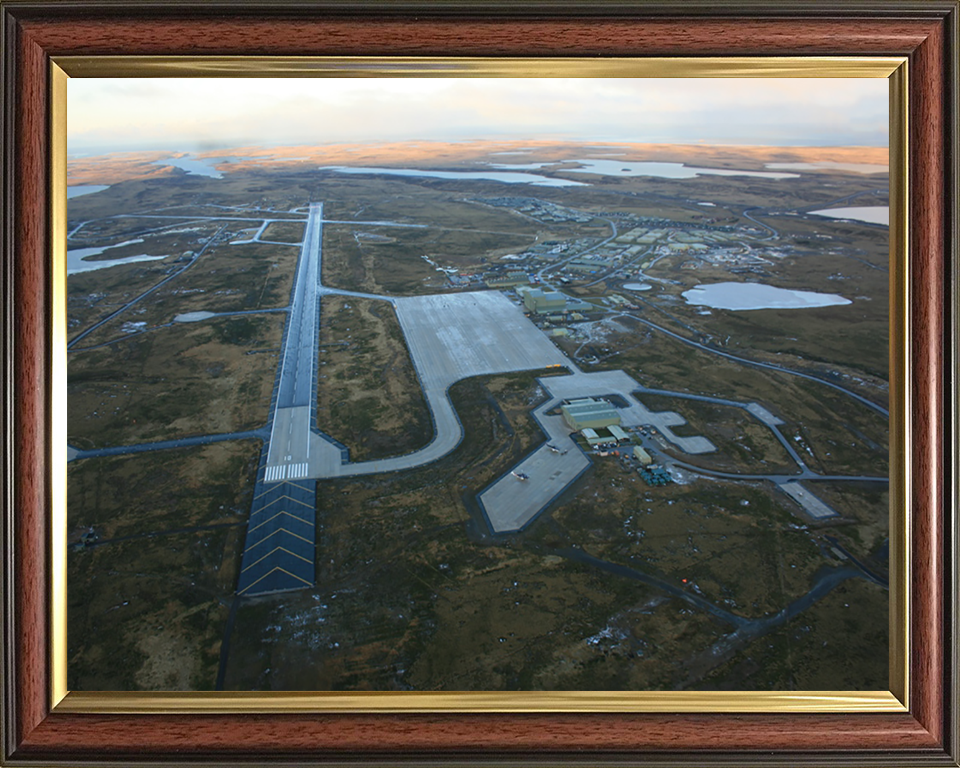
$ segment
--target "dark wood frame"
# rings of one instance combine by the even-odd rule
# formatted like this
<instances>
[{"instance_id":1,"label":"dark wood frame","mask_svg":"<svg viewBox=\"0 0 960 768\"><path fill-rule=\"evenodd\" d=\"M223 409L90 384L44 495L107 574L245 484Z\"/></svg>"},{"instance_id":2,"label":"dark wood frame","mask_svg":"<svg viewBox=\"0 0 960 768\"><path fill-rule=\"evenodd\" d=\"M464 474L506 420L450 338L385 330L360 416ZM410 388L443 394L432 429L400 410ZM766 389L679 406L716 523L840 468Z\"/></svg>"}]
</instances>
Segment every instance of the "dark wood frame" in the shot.
<instances>
[{"instance_id":1,"label":"dark wood frame","mask_svg":"<svg viewBox=\"0 0 960 768\"><path fill-rule=\"evenodd\" d=\"M107 0L2 0L2 249L4 424L3 714L0 762L11 765L171 763L407 763L415 765L489 763L844 765L958 765L956 440L957 200L957 1L953 0L893 0L722 4L693 0L681 3L504 3L364 4L201 0L189 6L166 0L139 2L135 11ZM49 430L50 284L48 265L48 67L50 56L119 54L447 56L895 55L909 57L910 250L912 391L910 456L912 505L910 711L902 714L567 714L105 715L50 712L48 589Z\"/></svg>"}]
</instances>

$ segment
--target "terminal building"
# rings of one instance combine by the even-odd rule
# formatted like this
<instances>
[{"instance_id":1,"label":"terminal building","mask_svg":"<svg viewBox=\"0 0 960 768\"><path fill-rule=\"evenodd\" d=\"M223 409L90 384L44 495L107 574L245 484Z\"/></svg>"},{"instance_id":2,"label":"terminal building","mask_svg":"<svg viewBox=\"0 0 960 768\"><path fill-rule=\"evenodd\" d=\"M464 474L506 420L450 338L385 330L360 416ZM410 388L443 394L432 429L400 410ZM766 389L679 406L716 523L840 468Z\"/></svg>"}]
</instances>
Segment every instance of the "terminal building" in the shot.
<instances>
[{"instance_id":1,"label":"terminal building","mask_svg":"<svg viewBox=\"0 0 960 768\"><path fill-rule=\"evenodd\" d=\"M571 429L578 431L588 428L593 429L608 427L620 424L620 416L613 405L607 401L591 398L584 398L571 401L561 406L561 412L564 420Z\"/></svg>"}]
</instances>

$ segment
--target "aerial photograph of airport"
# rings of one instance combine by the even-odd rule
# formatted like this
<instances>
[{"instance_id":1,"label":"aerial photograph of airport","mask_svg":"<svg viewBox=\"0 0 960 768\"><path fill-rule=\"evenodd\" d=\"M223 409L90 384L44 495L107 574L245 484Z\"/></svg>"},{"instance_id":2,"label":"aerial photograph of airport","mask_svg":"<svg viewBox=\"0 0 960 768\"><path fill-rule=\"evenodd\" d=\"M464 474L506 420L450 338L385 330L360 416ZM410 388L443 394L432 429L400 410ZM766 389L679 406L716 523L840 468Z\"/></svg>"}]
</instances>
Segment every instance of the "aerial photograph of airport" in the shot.
<instances>
[{"instance_id":1,"label":"aerial photograph of airport","mask_svg":"<svg viewBox=\"0 0 960 768\"><path fill-rule=\"evenodd\" d=\"M67 686L75 691L808 691L889 689L889 279L888 82L883 79L404 78L334 77L279 79L71 79L68 85L67 359Z\"/></svg>"}]
</instances>

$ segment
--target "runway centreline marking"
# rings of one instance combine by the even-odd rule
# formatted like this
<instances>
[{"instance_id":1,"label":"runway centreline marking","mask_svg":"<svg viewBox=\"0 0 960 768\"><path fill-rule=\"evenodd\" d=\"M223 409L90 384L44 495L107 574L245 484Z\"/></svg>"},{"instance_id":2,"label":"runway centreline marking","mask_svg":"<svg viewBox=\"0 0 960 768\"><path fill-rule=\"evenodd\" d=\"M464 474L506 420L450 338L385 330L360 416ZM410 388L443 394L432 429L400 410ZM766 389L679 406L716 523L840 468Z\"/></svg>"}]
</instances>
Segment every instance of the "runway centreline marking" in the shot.
<instances>
[{"instance_id":1,"label":"runway centreline marking","mask_svg":"<svg viewBox=\"0 0 960 768\"><path fill-rule=\"evenodd\" d=\"M301 352L304 347L315 349L315 331L313 324L318 298L318 263L322 246L322 203L312 203L295 276L295 283L291 297L291 309L281 362L278 390L271 427L270 448L268 452L268 461L276 446L277 415L282 409L302 405L297 398L300 382ZM292 361L294 377L289 379L288 361ZM288 423L288 434L292 436L294 423ZM278 478L275 474L266 479L273 483ZM299 477L305 477L307 472L302 470Z\"/></svg>"}]
</instances>

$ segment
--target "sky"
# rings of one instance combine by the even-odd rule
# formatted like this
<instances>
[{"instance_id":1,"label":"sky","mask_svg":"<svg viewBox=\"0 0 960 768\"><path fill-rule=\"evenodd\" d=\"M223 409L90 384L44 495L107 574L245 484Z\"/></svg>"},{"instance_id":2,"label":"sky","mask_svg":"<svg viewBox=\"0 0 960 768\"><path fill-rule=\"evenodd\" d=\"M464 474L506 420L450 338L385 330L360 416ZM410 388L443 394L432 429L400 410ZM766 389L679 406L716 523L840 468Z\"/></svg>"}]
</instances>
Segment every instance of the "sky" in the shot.
<instances>
[{"instance_id":1,"label":"sky","mask_svg":"<svg viewBox=\"0 0 960 768\"><path fill-rule=\"evenodd\" d=\"M72 154L143 150L196 151L245 146L308 145L385 141L546 139L603 142L746 144L776 146L886 146L888 141L888 80L880 78L667 78L356 78L218 79L74 78L68 81L68 151Z\"/></svg>"}]
</instances>

